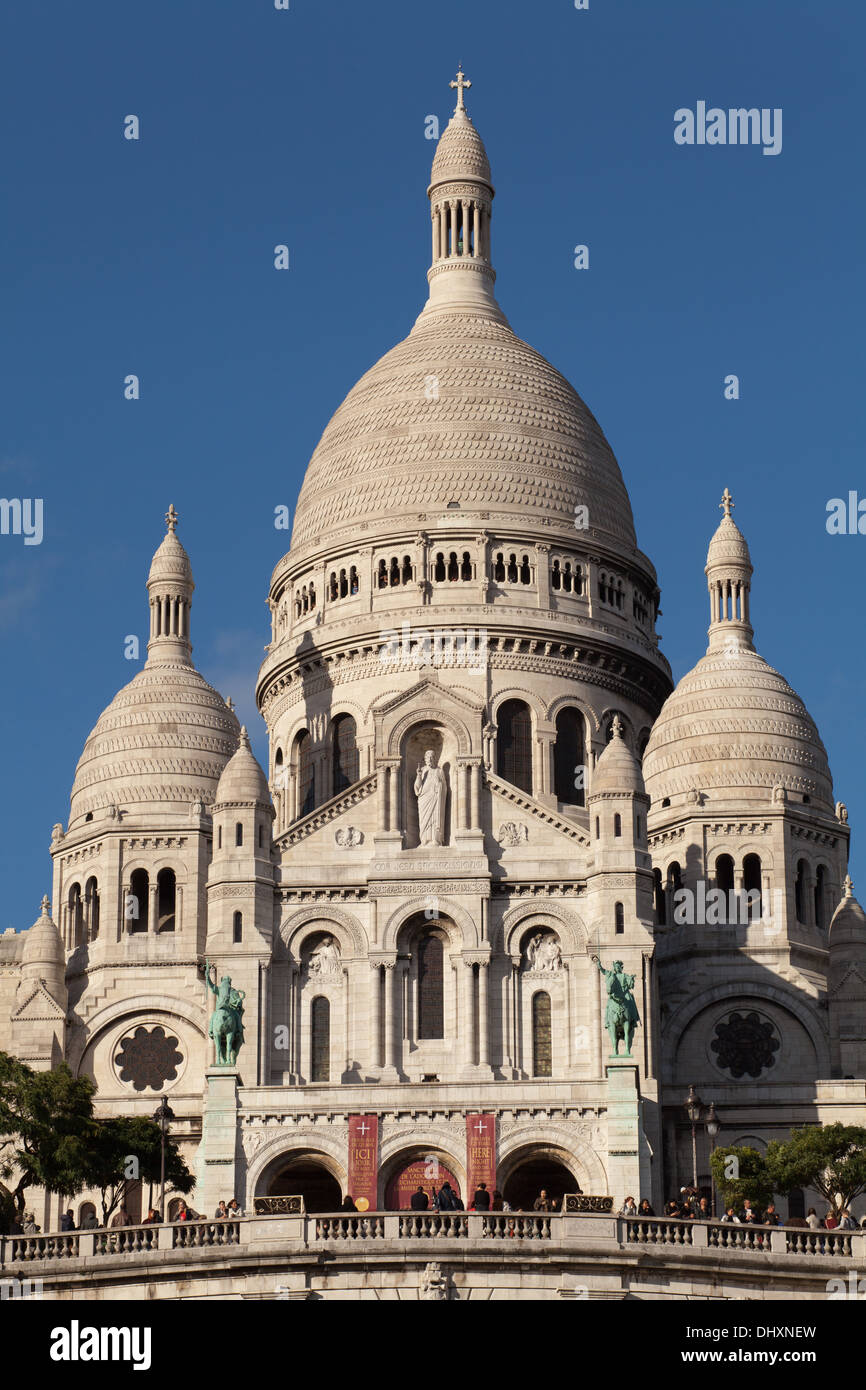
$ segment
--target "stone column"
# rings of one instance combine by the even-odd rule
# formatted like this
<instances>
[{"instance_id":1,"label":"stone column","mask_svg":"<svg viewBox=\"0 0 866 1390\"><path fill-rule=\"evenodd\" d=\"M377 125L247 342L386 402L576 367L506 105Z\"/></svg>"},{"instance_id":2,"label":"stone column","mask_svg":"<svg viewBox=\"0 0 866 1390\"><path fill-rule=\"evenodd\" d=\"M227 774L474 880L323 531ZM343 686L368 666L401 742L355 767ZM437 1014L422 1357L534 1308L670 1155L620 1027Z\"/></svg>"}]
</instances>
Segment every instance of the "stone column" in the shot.
<instances>
[{"instance_id":1,"label":"stone column","mask_svg":"<svg viewBox=\"0 0 866 1390\"><path fill-rule=\"evenodd\" d=\"M483 960L479 967L479 1065L486 1067L490 1065L489 1046L489 961Z\"/></svg>"},{"instance_id":2,"label":"stone column","mask_svg":"<svg viewBox=\"0 0 866 1390\"><path fill-rule=\"evenodd\" d=\"M296 1080L298 1073L296 1027L296 996L298 968L293 962L289 962L288 971L289 982L288 991L288 1043L287 1070L292 1080Z\"/></svg>"},{"instance_id":3,"label":"stone column","mask_svg":"<svg viewBox=\"0 0 866 1390\"><path fill-rule=\"evenodd\" d=\"M481 258L480 219L480 205L478 201L474 201L473 206L474 230L473 240L474 254L476 258Z\"/></svg>"},{"instance_id":4,"label":"stone column","mask_svg":"<svg viewBox=\"0 0 866 1390\"><path fill-rule=\"evenodd\" d=\"M481 829L480 814L480 797L481 765L479 761L474 761L470 767L470 786L471 790L470 797L471 806L470 815L470 828L475 829Z\"/></svg>"},{"instance_id":5,"label":"stone column","mask_svg":"<svg viewBox=\"0 0 866 1390\"><path fill-rule=\"evenodd\" d=\"M262 961L259 965L259 1044L258 1085L268 1085L270 1069L270 962Z\"/></svg>"},{"instance_id":6,"label":"stone column","mask_svg":"<svg viewBox=\"0 0 866 1390\"><path fill-rule=\"evenodd\" d=\"M588 961L588 966L591 972L592 983L590 993L591 1065L591 1071L594 1078L602 1075L602 1030L603 1026L601 1004L601 976L594 961Z\"/></svg>"},{"instance_id":7,"label":"stone column","mask_svg":"<svg viewBox=\"0 0 866 1390\"><path fill-rule=\"evenodd\" d=\"M377 771L377 793L378 831L386 834L388 827L388 790L389 770L387 764L380 764Z\"/></svg>"},{"instance_id":8,"label":"stone column","mask_svg":"<svg viewBox=\"0 0 866 1390\"><path fill-rule=\"evenodd\" d=\"M396 960L384 961L385 981L385 1066L389 1071L395 1067L395 1019L394 1015Z\"/></svg>"},{"instance_id":9,"label":"stone column","mask_svg":"<svg viewBox=\"0 0 866 1390\"><path fill-rule=\"evenodd\" d=\"M148 932L153 933L157 933L158 923L158 886L155 880L149 886L149 907Z\"/></svg>"},{"instance_id":10,"label":"stone column","mask_svg":"<svg viewBox=\"0 0 866 1390\"><path fill-rule=\"evenodd\" d=\"M180 933L183 928L183 918L182 914L183 902L183 889L181 885L176 885L175 896L175 932Z\"/></svg>"},{"instance_id":11,"label":"stone column","mask_svg":"<svg viewBox=\"0 0 866 1390\"><path fill-rule=\"evenodd\" d=\"M474 973L472 964L464 960L463 965L463 983L461 1016L461 1029L463 1036L463 1044L462 1048L464 1067L474 1067Z\"/></svg>"},{"instance_id":12,"label":"stone column","mask_svg":"<svg viewBox=\"0 0 866 1390\"><path fill-rule=\"evenodd\" d=\"M381 970L379 962L371 962L372 976L372 1030L373 1050L372 1065L376 1067L381 1067L381 1041L382 1021L381 998Z\"/></svg>"}]
</instances>

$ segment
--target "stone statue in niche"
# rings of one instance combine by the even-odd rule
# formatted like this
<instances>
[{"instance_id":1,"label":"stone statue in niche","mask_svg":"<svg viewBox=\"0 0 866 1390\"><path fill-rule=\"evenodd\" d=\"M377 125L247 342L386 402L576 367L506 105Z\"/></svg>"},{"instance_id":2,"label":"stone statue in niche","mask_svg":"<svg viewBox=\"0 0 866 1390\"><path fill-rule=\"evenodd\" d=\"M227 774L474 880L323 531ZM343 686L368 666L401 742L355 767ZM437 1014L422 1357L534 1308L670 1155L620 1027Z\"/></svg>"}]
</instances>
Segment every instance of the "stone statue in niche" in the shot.
<instances>
[{"instance_id":1,"label":"stone statue in niche","mask_svg":"<svg viewBox=\"0 0 866 1390\"><path fill-rule=\"evenodd\" d=\"M842 824L847 823L848 819L848 815L847 806L841 802L837 802L835 810L836 817Z\"/></svg>"},{"instance_id":2,"label":"stone statue in niche","mask_svg":"<svg viewBox=\"0 0 866 1390\"><path fill-rule=\"evenodd\" d=\"M310 956L308 967L309 974L317 976L339 973L340 967L340 956L336 941L333 937L327 935L313 951Z\"/></svg>"},{"instance_id":3,"label":"stone statue in niche","mask_svg":"<svg viewBox=\"0 0 866 1390\"><path fill-rule=\"evenodd\" d=\"M526 967L529 971L553 973L562 969L561 949L558 937L554 934L537 933L529 942L526 949Z\"/></svg>"},{"instance_id":4,"label":"stone statue in niche","mask_svg":"<svg viewBox=\"0 0 866 1390\"><path fill-rule=\"evenodd\" d=\"M429 749L424 753L424 762L418 765L413 789L418 803L419 837L420 845L442 845L444 841L444 820L447 785L444 772L435 765L433 751Z\"/></svg>"}]
</instances>

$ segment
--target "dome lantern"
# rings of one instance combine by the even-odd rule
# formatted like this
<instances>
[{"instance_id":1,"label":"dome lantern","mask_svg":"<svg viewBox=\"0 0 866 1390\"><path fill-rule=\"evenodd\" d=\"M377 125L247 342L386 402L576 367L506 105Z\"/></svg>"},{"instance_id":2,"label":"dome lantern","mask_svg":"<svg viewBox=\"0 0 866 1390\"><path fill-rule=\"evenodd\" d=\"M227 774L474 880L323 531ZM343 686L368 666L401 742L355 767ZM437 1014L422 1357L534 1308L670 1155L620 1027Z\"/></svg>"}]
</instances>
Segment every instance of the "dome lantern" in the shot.
<instances>
[{"instance_id":1,"label":"dome lantern","mask_svg":"<svg viewBox=\"0 0 866 1390\"><path fill-rule=\"evenodd\" d=\"M150 602L150 635L148 645L148 664L166 660L191 664L192 647L189 636L190 626L189 616L194 585L189 557L176 535L178 515L172 503L165 517L167 529L165 537L153 557L147 583Z\"/></svg>"},{"instance_id":2,"label":"dome lantern","mask_svg":"<svg viewBox=\"0 0 866 1390\"><path fill-rule=\"evenodd\" d=\"M747 542L731 516L734 503L727 486L720 503L724 515L710 543L705 570L707 577L710 601L709 651L723 646L732 655L739 649L753 650L753 631L749 619L749 603L750 581L753 571Z\"/></svg>"}]
</instances>

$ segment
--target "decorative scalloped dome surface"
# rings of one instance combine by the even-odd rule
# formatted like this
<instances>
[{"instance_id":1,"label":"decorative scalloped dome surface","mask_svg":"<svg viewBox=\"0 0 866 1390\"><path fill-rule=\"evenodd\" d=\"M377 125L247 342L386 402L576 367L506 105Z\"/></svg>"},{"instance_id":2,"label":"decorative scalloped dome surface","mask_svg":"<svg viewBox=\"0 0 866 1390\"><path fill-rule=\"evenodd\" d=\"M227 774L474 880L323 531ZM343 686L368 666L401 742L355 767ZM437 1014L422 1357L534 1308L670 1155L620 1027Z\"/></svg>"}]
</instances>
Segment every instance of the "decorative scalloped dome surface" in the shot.
<instances>
[{"instance_id":1,"label":"decorative scalloped dome surface","mask_svg":"<svg viewBox=\"0 0 866 1390\"><path fill-rule=\"evenodd\" d=\"M88 738L76 770L71 796L70 823L88 812L114 804L120 807L170 805L187 809L194 799L212 803L222 770L238 746L239 723L220 696L191 665L162 662L144 667L112 700Z\"/></svg>"},{"instance_id":2,"label":"decorative scalloped dome surface","mask_svg":"<svg viewBox=\"0 0 866 1390\"><path fill-rule=\"evenodd\" d=\"M247 803L260 802L267 805L271 804L270 792L264 772L252 752L246 730L242 728L240 744L221 774L215 798L215 804L228 803Z\"/></svg>"},{"instance_id":3,"label":"decorative scalloped dome surface","mask_svg":"<svg viewBox=\"0 0 866 1390\"><path fill-rule=\"evenodd\" d=\"M636 546L630 501L615 458L593 414L562 375L506 326L484 317L455 313L424 320L360 379L331 419L308 465L295 516L292 546L296 547L345 525L385 521L460 501L461 513L509 508L525 520L529 514L573 528L576 504L589 506L589 525L631 552ZM429 377L438 382L438 400L425 397Z\"/></svg>"},{"instance_id":4,"label":"decorative scalloped dome surface","mask_svg":"<svg viewBox=\"0 0 866 1390\"><path fill-rule=\"evenodd\" d=\"M491 171L485 148L480 136L465 111L457 109L438 142L431 170L431 184L468 178L478 178L491 185Z\"/></svg>"},{"instance_id":5,"label":"decorative scalloped dome surface","mask_svg":"<svg viewBox=\"0 0 866 1390\"><path fill-rule=\"evenodd\" d=\"M655 810L662 799L695 789L707 793L708 805L729 795L742 801L759 799L769 805L772 788L778 784L798 793L810 795L812 802L833 811L832 783L825 750L816 727L800 698L787 682L756 653L742 649L734 658L721 651L706 655L680 682L664 705L651 733L643 761L644 780ZM751 798L743 795L750 787L754 793Z\"/></svg>"},{"instance_id":6,"label":"decorative scalloped dome surface","mask_svg":"<svg viewBox=\"0 0 866 1390\"><path fill-rule=\"evenodd\" d=\"M744 536L731 517L726 516L722 520L710 542L707 558L707 566L732 564L750 567L751 563L749 548Z\"/></svg>"}]
</instances>

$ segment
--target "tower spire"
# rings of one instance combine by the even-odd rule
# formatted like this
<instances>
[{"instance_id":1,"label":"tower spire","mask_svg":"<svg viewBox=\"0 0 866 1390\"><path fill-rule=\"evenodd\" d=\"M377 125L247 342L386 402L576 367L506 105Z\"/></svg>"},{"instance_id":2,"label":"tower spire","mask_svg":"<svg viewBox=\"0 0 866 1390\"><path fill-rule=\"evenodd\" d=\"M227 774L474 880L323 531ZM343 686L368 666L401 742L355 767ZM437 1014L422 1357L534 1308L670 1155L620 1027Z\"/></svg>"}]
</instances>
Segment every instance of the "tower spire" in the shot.
<instances>
[{"instance_id":1,"label":"tower spire","mask_svg":"<svg viewBox=\"0 0 866 1390\"><path fill-rule=\"evenodd\" d=\"M428 275L430 296L422 317L437 311L467 310L505 321L493 293L495 274L491 262L490 229L492 202L494 194L488 158L484 145L465 107L464 92L472 86L461 65L449 86L458 93L455 110L437 145L428 191L432 226L432 263Z\"/></svg>"},{"instance_id":2,"label":"tower spire","mask_svg":"<svg viewBox=\"0 0 866 1390\"><path fill-rule=\"evenodd\" d=\"M148 662L179 661L190 665L192 652L189 615L194 585L189 558L176 533L179 517L172 502L165 515L166 533L152 560L147 583L150 608L150 635L148 645Z\"/></svg>"},{"instance_id":3,"label":"tower spire","mask_svg":"<svg viewBox=\"0 0 866 1390\"><path fill-rule=\"evenodd\" d=\"M753 632L749 618L750 581L753 571L747 542L731 516L735 501L726 486L719 504L724 514L710 543L705 570L707 576L710 604L709 651L722 648L732 657L740 650L753 651Z\"/></svg>"}]
</instances>

